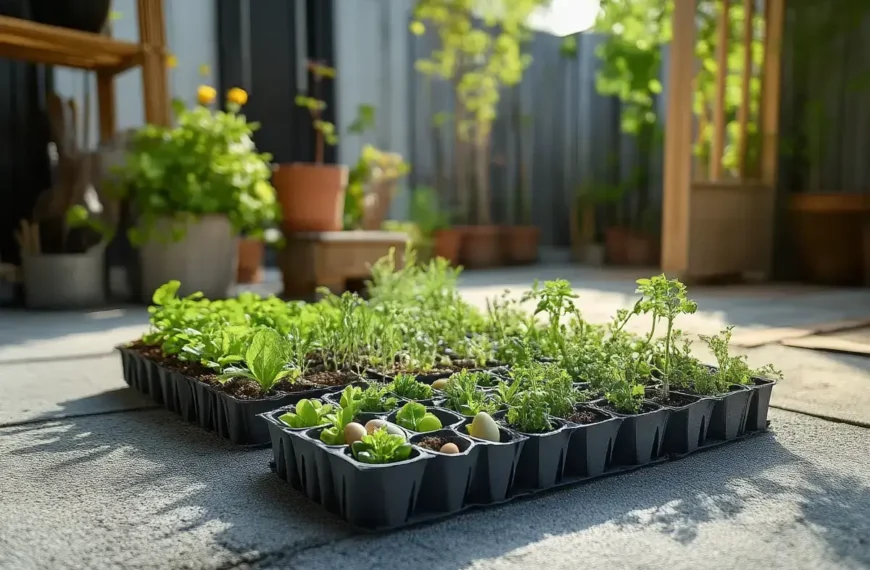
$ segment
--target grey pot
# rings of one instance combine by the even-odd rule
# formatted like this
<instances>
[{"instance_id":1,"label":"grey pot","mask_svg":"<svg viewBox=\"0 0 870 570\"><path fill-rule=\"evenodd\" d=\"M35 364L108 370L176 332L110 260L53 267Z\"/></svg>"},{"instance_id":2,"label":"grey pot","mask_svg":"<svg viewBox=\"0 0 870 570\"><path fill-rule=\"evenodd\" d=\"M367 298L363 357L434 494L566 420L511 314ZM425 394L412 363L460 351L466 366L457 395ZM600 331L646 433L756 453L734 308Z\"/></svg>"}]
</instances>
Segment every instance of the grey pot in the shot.
<instances>
[{"instance_id":1,"label":"grey pot","mask_svg":"<svg viewBox=\"0 0 870 570\"><path fill-rule=\"evenodd\" d=\"M100 244L83 254L56 254L22 255L22 274L26 307L33 309L70 309L98 307L105 304L106 297L105 292L104 269L105 244Z\"/></svg>"},{"instance_id":2,"label":"grey pot","mask_svg":"<svg viewBox=\"0 0 870 570\"><path fill-rule=\"evenodd\" d=\"M149 300L154 290L171 280L178 280L182 284L177 294L181 297L200 291L208 298L226 298L235 281L238 261L238 237L226 216L208 215L188 224L184 238L180 241L166 243L153 239L140 247L142 296ZM172 233L172 220L161 218L153 229L153 235L167 239Z\"/></svg>"}]
</instances>

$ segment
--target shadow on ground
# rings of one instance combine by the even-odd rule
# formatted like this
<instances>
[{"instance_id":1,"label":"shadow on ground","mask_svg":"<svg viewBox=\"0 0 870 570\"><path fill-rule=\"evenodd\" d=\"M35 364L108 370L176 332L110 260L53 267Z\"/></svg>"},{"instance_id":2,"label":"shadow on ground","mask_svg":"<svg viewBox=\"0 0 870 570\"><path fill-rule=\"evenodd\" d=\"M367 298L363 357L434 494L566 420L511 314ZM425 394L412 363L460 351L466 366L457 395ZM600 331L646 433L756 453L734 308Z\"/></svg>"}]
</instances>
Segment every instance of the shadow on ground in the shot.
<instances>
[{"instance_id":1,"label":"shadow on ground","mask_svg":"<svg viewBox=\"0 0 870 570\"><path fill-rule=\"evenodd\" d=\"M641 471L386 535L360 535L289 488L267 469L271 450L242 450L159 409L77 418L0 429L0 451L7 466L0 488L16 489L16 493L0 493L0 506L15 519L7 526L14 532L33 524L56 539L43 556L64 556L63 548L57 545L69 528L83 529L92 538L84 548L94 561L108 563L104 549L124 537L131 526L137 528L137 537L127 542L126 566L137 567L137 560L170 567L182 560L196 560L204 567L230 567L241 563L312 568L371 567L381 560L397 567L426 564L433 568L464 567L476 561L504 557L553 537L581 534L589 529L610 529L615 532L650 529L682 546L690 547L706 524L736 522L743 513L762 504L784 505L781 517L775 507L764 531L773 538L783 525L799 525L823 541L842 564L870 564L870 489L868 482L824 465L826 460L802 448L799 456L783 445L775 432ZM61 518L47 514L32 495L51 490L53 511L67 513ZM800 511L796 518L787 512L792 506ZM12 543L12 549L34 546Z\"/></svg>"}]
</instances>

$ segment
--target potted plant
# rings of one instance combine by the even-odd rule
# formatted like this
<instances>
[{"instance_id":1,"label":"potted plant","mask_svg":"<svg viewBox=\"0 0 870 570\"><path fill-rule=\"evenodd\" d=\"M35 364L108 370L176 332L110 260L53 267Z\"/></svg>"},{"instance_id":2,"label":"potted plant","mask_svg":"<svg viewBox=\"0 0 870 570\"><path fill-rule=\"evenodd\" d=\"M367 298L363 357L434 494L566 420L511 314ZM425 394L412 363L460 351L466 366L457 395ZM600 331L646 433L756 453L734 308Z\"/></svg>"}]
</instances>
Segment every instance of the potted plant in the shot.
<instances>
[{"instance_id":1,"label":"potted plant","mask_svg":"<svg viewBox=\"0 0 870 570\"><path fill-rule=\"evenodd\" d=\"M511 264L529 264L537 261L540 235L540 229L532 223L531 185L533 178L529 168L530 162L527 158L528 154L534 147L533 141L534 133L532 124L533 115L522 113L520 97L515 92L514 101L514 110L512 114L513 129L516 134L516 187L513 193L514 204L513 211L513 224L504 227L504 248L507 262ZM524 144L524 137L528 136L528 144Z\"/></svg>"},{"instance_id":2,"label":"potted plant","mask_svg":"<svg viewBox=\"0 0 870 570\"><path fill-rule=\"evenodd\" d=\"M280 164L274 175L274 181L283 215L283 228L286 233L305 232L340 231L343 227L343 219L345 192L348 182L348 168L342 165L324 164L326 144L335 145L339 141L333 123L323 120L326 103L319 97L323 80L335 78L336 71L321 62L309 61L307 67L311 77L311 93L297 95L295 102L297 106L307 111L311 118L315 136L314 163Z\"/></svg>"},{"instance_id":3,"label":"potted plant","mask_svg":"<svg viewBox=\"0 0 870 570\"><path fill-rule=\"evenodd\" d=\"M247 121L240 111L248 95L237 87L227 92L227 111L212 109L217 92L209 86L200 86L196 105L187 108L182 100L172 101L176 124L172 126L147 125L135 132L127 162L119 171L120 179L112 190L114 200L128 200L138 221L127 233L131 243L140 248L141 293L145 296L171 280L181 281L179 296L185 296L198 291L211 298L225 297L237 277L238 235L244 229L251 238L263 239L265 230L280 221L280 212L271 183L270 155L256 152L252 138L259 125Z\"/></svg>"},{"instance_id":4,"label":"potted plant","mask_svg":"<svg viewBox=\"0 0 870 570\"><path fill-rule=\"evenodd\" d=\"M431 187L421 186L414 189L411 195L410 216L411 220L418 228L424 248L430 252L432 258L444 258L452 265L456 265L459 260L459 254L462 241L462 234L450 226L449 215L442 209L438 195Z\"/></svg>"},{"instance_id":5,"label":"potted plant","mask_svg":"<svg viewBox=\"0 0 870 570\"><path fill-rule=\"evenodd\" d=\"M111 207L104 208L105 219L98 224L89 225L83 222L88 218L88 205L100 202L99 194L92 183L97 170L94 156L84 149L89 144L88 113L85 111L83 141L79 141L77 109L74 100L64 101L54 93L47 97L47 108L53 142L57 153L57 162L53 172L54 184L38 197L30 219L21 221L15 235L21 251L21 276L26 307L64 309L100 306L106 301L106 278L104 256L107 236L111 235L117 226L117 211ZM89 91L86 87L84 96L85 110L89 108Z\"/></svg>"},{"instance_id":6,"label":"potted plant","mask_svg":"<svg viewBox=\"0 0 870 570\"><path fill-rule=\"evenodd\" d=\"M464 217L475 224L462 227L463 237L461 259L466 267L490 267L501 264L500 229L492 224L490 176L492 127L495 120L502 86L516 85L521 81L524 68L531 62L528 55L521 57L520 42L525 36L523 25L535 8L545 3L537 0L499 4L499 9L488 11L485 18L492 26L480 24L471 9L457 10L449 0L422 0L415 5L412 32L425 33L425 21L438 30L441 46L431 54L431 58L416 61L417 70L429 76L445 79L452 82L456 103L454 122L457 144L454 149L456 156L456 183ZM470 199L469 184L475 188L473 204Z\"/></svg>"}]
</instances>

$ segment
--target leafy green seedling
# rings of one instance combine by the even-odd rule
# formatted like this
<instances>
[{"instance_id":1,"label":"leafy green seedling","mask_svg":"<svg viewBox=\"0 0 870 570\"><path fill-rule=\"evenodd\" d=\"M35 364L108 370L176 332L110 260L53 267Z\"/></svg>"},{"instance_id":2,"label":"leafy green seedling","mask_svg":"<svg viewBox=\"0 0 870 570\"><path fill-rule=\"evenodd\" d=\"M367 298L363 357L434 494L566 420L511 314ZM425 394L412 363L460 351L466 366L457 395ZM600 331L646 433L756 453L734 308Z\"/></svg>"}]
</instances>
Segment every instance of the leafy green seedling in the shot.
<instances>
[{"instance_id":1,"label":"leafy green seedling","mask_svg":"<svg viewBox=\"0 0 870 570\"><path fill-rule=\"evenodd\" d=\"M327 445L343 445L346 443L344 430L349 423L353 422L358 411L353 404L349 407L341 407L333 413L329 414L327 418L331 423L330 427L323 430L320 435L320 440Z\"/></svg>"},{"instance_id":2,"label":"leafy green seedling","mask_svg":"<svg viewBox=\"0 0 870 570\"><path fill-rule=\"evenodd\" d=\"M433 391L430 385L417 381L415 376L407 374L399 373L388 386L390 391L400 397L410 400L424 400L432 397Z\"/></svg>"},{"instance_id":3,"label":"leafy green seedling","mask_svg":"<svg viewBox=\"0 0 870 570\"><path fill-rule=\"evenodd\" d=\"M409 457L413 449L403 436L389 433L385 428L381 428L369 435L363 436L361 440L353 443L351 449L354 458L361 463L374 464L384 464L402 461Z\"/></svg>"},{"instance_id":4,"label":"leafy green seedling","mask_svg":"<svg viewBox=\"0 0 870 570\"><path fill-rule=\"evenodd\" d=\"M311 428L320 426L325 424L329 421L327 416L332 412L333 406L329 404L323 404L317 400L301 399L295 406L295 412L288 412L279 417L279 420L292 428Z\"/></svg>"},{"instance_id":5,"label":"leafy green seedling","mask_svg":"<svg viewBox=\"0 0 870 570\"><path fill-rule=\"evenodd\" d=\"M396 419L397 424L406 429L417 432L425 432L434 431L442 428L442 424L438 417L428 411L424 405L416 402L410 402L405 405L397 412Z\"/></svg>"},{"instance_id":6,"label":"leafy green seedling","mask_svg":"<svg viewBox=\"0 0 870 570\"><path fill-rule=\"evenodd\" d=\"M492 403L487 394L479 389L477 374L464 370L449 378L443 389L445 396L444 406L465 416L473 416L482 411L492 411Z\"/></svg>"},{"instance_id":7,"label":"leafy green seedling","mask_svg":"<svg viewBox=\"0 0 870 570\"><path fill-rule=\"evenodd\" d=\"M245 378L253 380L259 384L262 394L267 394L280 381L290 375L292 371L286 367L288 360L288 343L276 330L263 328L257 331L253 336L245 352L244 361L247 369L234 367L228 368L220 377L222 382L235 378Z\"/></svg>"}]
</instances>

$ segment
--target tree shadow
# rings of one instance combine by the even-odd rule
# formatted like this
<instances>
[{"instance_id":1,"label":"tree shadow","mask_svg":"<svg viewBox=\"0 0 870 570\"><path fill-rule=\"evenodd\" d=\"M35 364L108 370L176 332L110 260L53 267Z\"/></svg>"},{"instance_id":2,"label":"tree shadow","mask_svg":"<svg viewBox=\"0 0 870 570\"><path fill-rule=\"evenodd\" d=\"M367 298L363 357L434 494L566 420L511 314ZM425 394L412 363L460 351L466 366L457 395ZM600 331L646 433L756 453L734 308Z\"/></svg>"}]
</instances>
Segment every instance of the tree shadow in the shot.
<instances>
[{"instance_id":1,"label":"tree shadow","mask_svg":"<svg viewBox=\"0 0 870 570\"><path fill-rule=\"evenodd\" d=\"M797 523L825 541L836 561L860 566L870 563L867 540L870 535L870 488L858 465L823 466L828 456L816 457L820 447L797 454L783 444L774 431L676 461L488 509L477 510L439 522L382 535L360 534L304 497L267 470L272 450L245 450L183 421L171 413L158 409L115 414L75 417L0 429L0 454L4 459L4 476L0 481L0 510L15 516L39 517L40 502L34 496L58 497L52 507L69 513L62 526L48 523L36 536L52 536L39 556L62 556L65 540L77 540L66 527L90 530L94 543L75 547L100 553L135 527L140 541L126 545L133 552L161 552L156 566L172 567L195 555L204 567L252 564L280 566L355 567L384 559L399 567L427 563L434 568L465 567L479 560L507 556L543 541L600 527L616 532L651 531L691 549L704 525L715 523L740 524L738 517L762 501L796 507L800 513ZM787 432L804 425L804 419L787 426Z\"/></svg>"}]
</instances>

